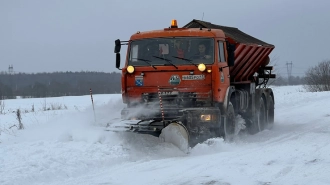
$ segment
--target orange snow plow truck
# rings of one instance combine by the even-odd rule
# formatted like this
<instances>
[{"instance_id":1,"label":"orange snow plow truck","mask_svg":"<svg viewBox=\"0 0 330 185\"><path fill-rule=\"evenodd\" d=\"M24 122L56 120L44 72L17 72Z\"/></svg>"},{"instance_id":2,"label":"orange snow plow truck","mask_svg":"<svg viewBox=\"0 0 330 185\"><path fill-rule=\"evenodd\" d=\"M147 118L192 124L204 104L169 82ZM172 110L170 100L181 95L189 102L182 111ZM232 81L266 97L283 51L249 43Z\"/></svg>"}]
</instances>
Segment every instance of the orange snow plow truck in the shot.
<instances>
[{"instance_id":1,"label":"orange snow plow truck","mask_svg":"<svg viewBox=\"0 0 330 185\"><path fill-rule=\"evenodd\" d=\"M268 65L270 60L269 55L275 46L252 37L236 28L217 25L205 21L193 20L181 28L178 27L176 20L172 20L170 27L159 30L133 33L129 41L115 40L116 68L120 69L120 53L121 45L128 45L125 67L121 68L122 74L122 100L128 106L121 111L121 121L110 125L113 130L122 130L154 135L174 144L184 150L210 138L221 137L230 142L240 131L244 130L252 134L256 133L266 128L271 128L274 122L274 95L272 89L267 88L267 83L270 78L276 78L272 71L273 67Z\"/></svg>"}]
</instances>

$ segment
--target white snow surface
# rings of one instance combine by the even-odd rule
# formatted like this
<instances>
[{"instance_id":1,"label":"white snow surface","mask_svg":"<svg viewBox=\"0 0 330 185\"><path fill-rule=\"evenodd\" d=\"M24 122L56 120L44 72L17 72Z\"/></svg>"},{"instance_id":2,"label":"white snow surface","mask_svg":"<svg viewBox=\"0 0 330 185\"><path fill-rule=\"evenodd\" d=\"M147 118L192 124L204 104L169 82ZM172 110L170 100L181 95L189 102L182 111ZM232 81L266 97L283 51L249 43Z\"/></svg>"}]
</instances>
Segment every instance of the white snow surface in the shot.
<instances>
[{"instance_id":1,"label":"white snow surface","mask_svg":"<svg viewBox=\"0 0 330 185\"><path fill-rule=\"evenodd\" d=\"M129 133L118 133L105 131L105 123L117 120L120 116L120 112L124 105L121 100L121 95L94 95L95 117L90 96L4 100L5 104L4 109L5 114L0 114L0 185L36 184L65 185L86 184L109 185L132 184L137 185L158 184L193 185L197 184L214 185L330 185L330 92L305 92L301 86L285 86L283 87L273 87L275 98L275 124L272 130L265 130L254 135L239 135L233 143L224 142L222 138L214 138L191 149L189 154L184 153L172 144L163 142L158 138L152 136ZM22 119L25 129L19 131L15 125L19 125L14 112L19 108L22 112ZM45 107L51 110L51 106L55 107L62 106L62 110L54 110L42 111ZM35 111L31 112L33 104Z\"/></svg>"}]
</instances>

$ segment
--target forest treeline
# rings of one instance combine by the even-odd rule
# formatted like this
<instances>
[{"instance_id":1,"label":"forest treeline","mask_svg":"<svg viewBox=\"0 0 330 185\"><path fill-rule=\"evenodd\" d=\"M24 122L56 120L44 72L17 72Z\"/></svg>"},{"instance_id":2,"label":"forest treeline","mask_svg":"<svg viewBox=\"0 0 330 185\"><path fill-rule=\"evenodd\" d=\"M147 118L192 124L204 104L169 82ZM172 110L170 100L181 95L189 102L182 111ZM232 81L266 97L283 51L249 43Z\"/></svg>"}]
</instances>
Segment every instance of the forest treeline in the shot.
<instances>
[{"instance_id":1,"label":"forest treeline","mask_svg":"<svg viewBox=\"0 0 330 185\"><path fill-rule=\"evenodd\" d=\"M89 91L91 87L93 94L109 94L120 93L121 89L121 74L113 72L114 73L94 72L55 72L51 73L34 73L30 74L24 73L13 74L3 73L0 74L0 99L12 99L20 96L23 98L56 97L61 96L72 96L87 95L91 93Z\"/></svg>"}]
</instances>

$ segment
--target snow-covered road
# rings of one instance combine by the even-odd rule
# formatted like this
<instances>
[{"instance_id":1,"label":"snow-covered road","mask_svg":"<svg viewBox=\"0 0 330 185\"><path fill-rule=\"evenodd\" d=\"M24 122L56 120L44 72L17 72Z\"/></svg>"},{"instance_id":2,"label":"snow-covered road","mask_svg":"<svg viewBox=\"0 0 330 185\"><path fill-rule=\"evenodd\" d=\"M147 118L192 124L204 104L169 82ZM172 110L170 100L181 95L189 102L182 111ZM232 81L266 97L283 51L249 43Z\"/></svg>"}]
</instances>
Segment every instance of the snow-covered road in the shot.
<instances>
[{"instance_id":1,"label":"snow-covered road","mask_svg":"<svg viewBox=\"0 0 330 185\"><path fill-rule=\"evenodd\" d=\"M240 135L234 143L227 143L219 138L210 140L208 144L200 144L193 148L188 155L183 153L174 146L168 143L163 143L153 136L124 133L119 134L104 131L104 124L107 120L117 118L123 106L120 95L98 95L94 96L96 117L98 124L94 124L94 116L88 96L74 97L47 98L47 104L64 104L68 109L45 111L40 110L45 103L45 99L29 99L5 100L6 115L0 115L0 184L101 184L135 184L169 184L242 185L287 185L294 184L323 185L330 184L330 92L323 92L315 93L305 92L301 86L286 87L274 87L275 97L275 124L272 130L266 130L255 135ZM12 111L18 108L23 110L23 122L26 130L8 129L13 125L18 123ZM35 113L30 110L32 105L37 105Z\"/></svg>"}]
</instances>

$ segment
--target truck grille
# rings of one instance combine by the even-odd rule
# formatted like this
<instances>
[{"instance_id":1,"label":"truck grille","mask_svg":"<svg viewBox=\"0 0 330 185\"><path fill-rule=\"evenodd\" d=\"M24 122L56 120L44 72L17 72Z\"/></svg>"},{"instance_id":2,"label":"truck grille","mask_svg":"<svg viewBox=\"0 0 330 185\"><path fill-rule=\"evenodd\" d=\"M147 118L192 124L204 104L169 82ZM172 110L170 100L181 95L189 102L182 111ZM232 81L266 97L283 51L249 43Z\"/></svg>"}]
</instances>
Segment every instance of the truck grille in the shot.
<instances>
[{"instance_id":1,"label":"truck grille","mask_svg":"<svg viewBox=\"0 0 330 185\"><path fill-rule=\"evenodd\" d=\"M199 107L210 106L212 97L211 91L203 93L189 92L167 91L162 90L164 91L159 91L159 93L143 93L142 95L142 99L145 104L152 104L159 103L160 99L159 96L161 97L164 109L171 108L180 108L195 107Z\"/></svg>"},{"instance_id":2,"label":"truck grille","mask_svg":"<svg viewBox=\"0 0 330 185\"><path fill-rule=\"evenodd\" d=\"M142 101L129 104L128 109L122 112L122 116L127 117L133 117L139 119L147 119L162 120L164 116L164 120L172 120L181 117L183 113L180 110L187 108L208 107L212 106L212 91L204 92L181 92L176 89L160 89L159 92L143 93L141 96ZM161 97L162 103L162 109L160 105L160 100L159 96ZM133 115L129 116L134 111Z\"/></svg>"}]
</instances>

